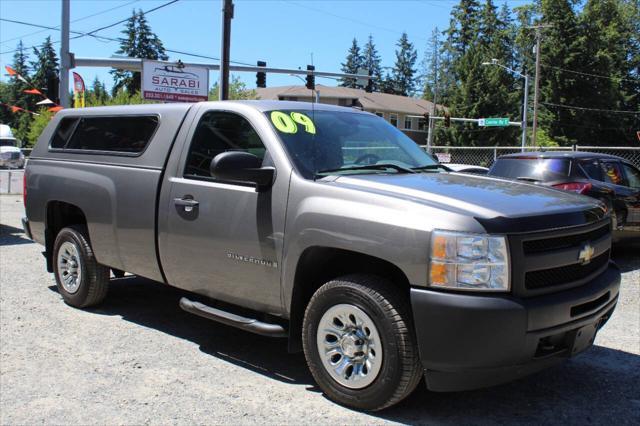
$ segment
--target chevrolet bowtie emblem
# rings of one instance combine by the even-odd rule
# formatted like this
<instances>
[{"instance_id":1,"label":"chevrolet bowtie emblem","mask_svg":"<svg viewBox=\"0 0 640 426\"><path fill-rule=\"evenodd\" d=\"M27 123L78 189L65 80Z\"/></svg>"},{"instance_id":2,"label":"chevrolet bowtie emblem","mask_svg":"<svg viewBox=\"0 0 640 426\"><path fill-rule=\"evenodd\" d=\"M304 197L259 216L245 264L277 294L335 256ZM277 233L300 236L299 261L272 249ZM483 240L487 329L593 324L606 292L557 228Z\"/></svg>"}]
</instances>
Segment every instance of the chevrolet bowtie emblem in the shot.
<instances>
[{"instance_id":1,"label":"chevrolet bowtie emblem","mask_svg":"<svg viewBox=\"0 0 640 426\"><path fill-rule=\"evenodd\" d=\"M582 265L584 265L588 264L591 260L594 254L594 248L588 243L586 243L582 248L579 253L578 256L578 260L580 260Z\"/></svg>"}]
</instances>

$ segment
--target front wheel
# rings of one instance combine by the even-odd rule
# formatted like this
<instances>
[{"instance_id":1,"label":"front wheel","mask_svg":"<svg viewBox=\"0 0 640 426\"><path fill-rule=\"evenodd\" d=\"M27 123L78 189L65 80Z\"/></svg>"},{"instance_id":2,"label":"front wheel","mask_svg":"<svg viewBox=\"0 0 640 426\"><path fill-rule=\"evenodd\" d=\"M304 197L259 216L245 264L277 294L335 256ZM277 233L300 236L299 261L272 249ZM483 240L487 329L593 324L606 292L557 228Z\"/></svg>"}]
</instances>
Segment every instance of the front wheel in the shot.
<instances>
[{"instance_id":1,"label":"front wheel","mask_svg":"<svg viewBox=\"0 0 640 426\"><path fill-rule=\"evenodd\" d=\"M420 381L422 374L412 323L408 297L392 283L378 277L367 275L351 275L328 282L318 289L307 306L303 326L303 344L305 356L311 372L319 386L329 398L345 406L372 411L384 409L402 400L412 392Z\"/></svg>"}]
</instances>

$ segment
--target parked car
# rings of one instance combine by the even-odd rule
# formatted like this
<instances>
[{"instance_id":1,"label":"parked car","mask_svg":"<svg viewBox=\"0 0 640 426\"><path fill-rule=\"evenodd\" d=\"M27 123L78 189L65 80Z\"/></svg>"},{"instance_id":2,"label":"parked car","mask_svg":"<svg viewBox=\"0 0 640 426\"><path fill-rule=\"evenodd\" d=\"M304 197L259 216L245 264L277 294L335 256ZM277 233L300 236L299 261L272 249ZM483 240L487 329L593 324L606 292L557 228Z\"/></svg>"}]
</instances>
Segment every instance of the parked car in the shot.
<instances>
[{"instance_id":1,"label":"parked car","mask_svg":"<svg viewBox=\"0 0 640 426\"><path fill-rule=\"evenodd\" d=\"M9 126L8 125L0 124L0 168L23 168L25 164L25 157L18 145L18 141L13 135Z\"/></svg>"},{"instance_id":2,"label":"parked car","mask_svg":"<svg viewBox=\"0 0 640 426\"><path fill-rule=\"evenodd\" d=\"M612 209L612 218L616 237L640 237L640 171L635 165L617 156L589 152L567 151L510 154L499 157L489 171L489 175L506 178L523 180L585 195L602 200Z\"/></svg>"},{"instance_id":3,"label":"parked car","mask_svg":"<svg viewBox=\"0 0 640 426\"><path fill-rule=\"evenodd\" d=\"M465 173L484 175L488 173L489 168L481 166L464 164L450 163L442 163L451 170L456 172Z\"/></svg>"},{"instance_id":4,"label":"parked car","mask_svg":"<svg viewBox=\"0 0 640 426\"><path fill-rule=\"evenodd\" d=\"M277 101L230 101L189 104L157 104L61 110L49 123L34 149L25 172L25 233L44 247L47 269L55 275L58 291L66 303L79 309L99 304L107 294L110 270L120 274L125 271L191 292L179 305L188 312L250 332L288 339L290 351L303 351L317 385L334 401L358 409L379 410L399 402L413 391L424 375L429 390L458 391L503 383L554 365L590 347L597 332L613 314L618 298L621 271L610 261L611 220L603 204L587 197L517 182L448 172L399 130L370 113L330 105Z\"/></svg>"}]
</instances>

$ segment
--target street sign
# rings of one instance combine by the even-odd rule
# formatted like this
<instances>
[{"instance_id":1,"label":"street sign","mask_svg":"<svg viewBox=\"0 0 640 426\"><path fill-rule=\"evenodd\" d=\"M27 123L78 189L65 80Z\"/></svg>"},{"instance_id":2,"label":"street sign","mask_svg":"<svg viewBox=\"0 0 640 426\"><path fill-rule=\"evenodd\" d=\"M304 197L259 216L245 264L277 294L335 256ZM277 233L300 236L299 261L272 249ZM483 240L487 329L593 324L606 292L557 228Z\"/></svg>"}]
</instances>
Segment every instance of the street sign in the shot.
<instances>
[{"instance_id":1,"label":"street sign","mask_svg":"<svg viewBox=\"0 0 640 426\"><path fill-rule=\"evenodd\" d=\"M144 60L142 65L142 91L144 99L171 102L191 102L206 101L208 98L208 81L209 73L207 67L197 66L187 66L180 63L174 65L170 65L164 62Z\"/></svg>"},{"instance_id":2,"label":"street sign","mask_svg":"<svg viewBox=\"0 0 640 426\"><path fill-rule=\"evenodd\" d=\"M478 125L482 127L502 127L509 126L509 118L483 118L478 120Z\"/></svg>"}]
</instances>

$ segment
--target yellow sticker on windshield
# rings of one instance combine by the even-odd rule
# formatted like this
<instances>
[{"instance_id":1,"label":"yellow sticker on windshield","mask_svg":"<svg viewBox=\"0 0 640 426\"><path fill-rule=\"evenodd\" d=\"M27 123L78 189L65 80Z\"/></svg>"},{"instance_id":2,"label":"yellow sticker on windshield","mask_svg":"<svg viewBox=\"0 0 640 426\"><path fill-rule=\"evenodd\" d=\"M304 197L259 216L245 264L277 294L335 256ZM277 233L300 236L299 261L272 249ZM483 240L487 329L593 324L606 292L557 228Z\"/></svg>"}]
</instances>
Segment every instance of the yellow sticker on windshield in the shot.
<instances>
[{"instance_id":1,"label":"yellow sticker on windshield","mask_svg":"<svg viewBox=\"0 0 640 426\"><path fill-rule=\"evenodd\" d=\"M297 123L302 125L307 133L314 134L316 133L316 129L314 124L312 120L306 115L301 113L296 112L292 112L291 115L292 119Z\"/></svg>"},{"instance_id":2,"label":"yellow sticker on windshield","mask_svg":"<svg viewBox=\"0 0 640 426\"><path fill-rule=\"evenodd\" d=\"M272 111L270 115L271 121L278 130L283 133L294 134L298 132L298 127L296 123L300 124L304 128L305 132L312 134L316 134L316 128L312 120L307 115L293 111L290 115L280 111Z\"/></svg>"}]
</instances>

